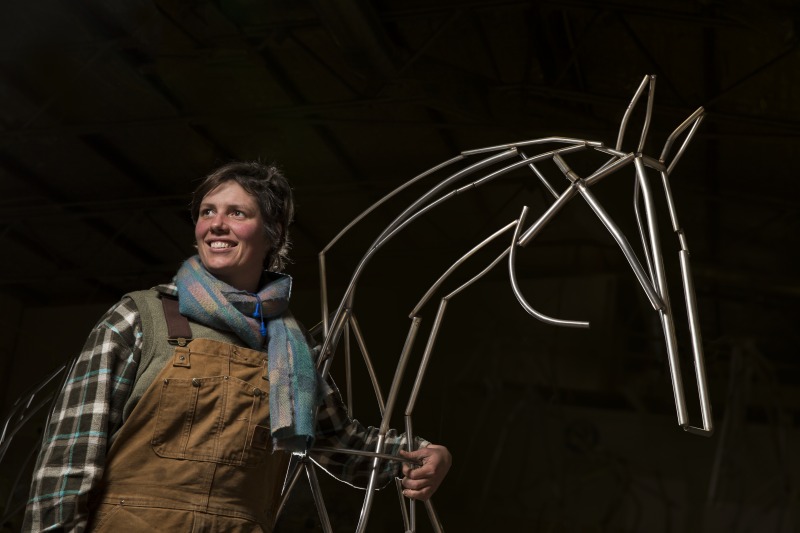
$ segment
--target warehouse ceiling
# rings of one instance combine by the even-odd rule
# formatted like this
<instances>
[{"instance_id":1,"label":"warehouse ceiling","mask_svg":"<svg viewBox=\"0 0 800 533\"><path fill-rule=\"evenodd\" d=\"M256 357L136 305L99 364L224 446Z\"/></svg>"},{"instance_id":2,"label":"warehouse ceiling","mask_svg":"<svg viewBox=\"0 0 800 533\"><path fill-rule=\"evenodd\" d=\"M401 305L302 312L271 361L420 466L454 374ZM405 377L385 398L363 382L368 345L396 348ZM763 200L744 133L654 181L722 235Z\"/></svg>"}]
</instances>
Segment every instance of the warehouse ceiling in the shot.
<instances>
[{"instance_id":1,"label":"warehouse ceiling","mask_svg":"<svg viewBox=\"0 0 800 533\"><path fill-rule=\"evenodd\" d=\"M671 177L681 223L688 235L710 371L719 403L724 407L732 353L750 353L782 392L782 407L795 421L800 413L800 363L796 361L800 213L798 139L800 132L800 51L797 34L800 9L788 1L544 1L174 0L69 2L42 0L6 3L0 24L0 242L5 253L0 273L0 293L29 307L113 302L124 292L164 282L193 250L187 199L196 182L217 165L233 160L277 161L294 185L298 205L291 272L303 287L317 287L317 254L354 217L403 182L466 150L556 135L615 144L621 118L644 75L656 75L653 117L645 152L657 156L668 134L701 105L707 116ZM423 286L472 246L520 214L523 203L541 211L553 200L531 176L486 189L420 223L377 263L373 286L404 282ZM519 275L528 280L613 279L626 287L613 306L579 304L601 293L564 294L569 312L607 313L629 334L639 325L630 308L648 308L618 247L588 210L575 209L519 258ZM410 192L377 211L374 221L330 254L331 276L341 286L379 227L411 201ZM621 223L632 216L632 180L626 175L598 192ZM574 166L584 176L598 165L597 159L575 158ZM643 119L637 110L632 119L628 142L635 145ZM754 420L766 416L761 406L747 412ZM597 394L584 401L616 406Z\"/></svg>"}]
</instances>

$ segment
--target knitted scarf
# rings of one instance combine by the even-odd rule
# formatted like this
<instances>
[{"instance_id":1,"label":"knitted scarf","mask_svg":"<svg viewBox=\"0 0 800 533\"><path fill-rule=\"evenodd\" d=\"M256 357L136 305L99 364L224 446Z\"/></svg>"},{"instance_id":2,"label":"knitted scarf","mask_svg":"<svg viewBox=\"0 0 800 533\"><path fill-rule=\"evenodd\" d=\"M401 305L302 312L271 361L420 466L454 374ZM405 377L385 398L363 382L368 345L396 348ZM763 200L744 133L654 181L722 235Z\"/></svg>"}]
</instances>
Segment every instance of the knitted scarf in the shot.
<instances>
[{"instance_id":1,"label":"knitted scarf","mask_svg":"<svg viewBox=\"0 0 800 533\"><path fill-rule=\"evenodd\" d=\"M219 280L207 271L197 256L193 256L182 265L176 276L180 313L190 319L215 329L233 332L251 348L261 350L267 347L270 388L270 407L271 433L275 450L304 451L311 447L314 437L316 407L322 396L311 350L299 325L288 310L292 279L288 275L269 273L270 278L258 293L249 293L235 288Z\"/></svg>"}]
</instances>

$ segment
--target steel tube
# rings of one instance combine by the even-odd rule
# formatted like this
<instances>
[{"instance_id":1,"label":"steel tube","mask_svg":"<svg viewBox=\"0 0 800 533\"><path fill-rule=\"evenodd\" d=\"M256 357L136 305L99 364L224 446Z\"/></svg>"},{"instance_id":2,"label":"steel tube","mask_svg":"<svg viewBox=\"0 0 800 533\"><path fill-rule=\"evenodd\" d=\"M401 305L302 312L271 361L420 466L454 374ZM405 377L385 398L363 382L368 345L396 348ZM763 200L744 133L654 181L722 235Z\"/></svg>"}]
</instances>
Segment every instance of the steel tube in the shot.
<instances>
[{"instance_id":1,"label":"steel tube","mask_svg":"<svg viewBox=\"0 0 800 533\"><path fill-rule=\"evenodd\" d=\"M634 182L633 206L634 208L634 215L644 254L644 260L648 270L650 280L655 279L655 273L651 256L648 244L648 240L642 218L639 206L639 201L641 197L641 188L638 177Z\"/></svg>"},{"instance_id":2,"label":"steel tube","mask_svg":"<svg viewBox=\"0 0 800 533\"><path fill-rule=\"evenodd\" d=\"M430 521L435 533L444 533L443 527L433 505L432 501L429 499L424 502L425 507L429 517Z\"/></svg>"},{"instance_id":3,"label":"steel tube","mask_svg":"<svg viewBox=\"0 0 800 533\"><path fill-rule=\"evenodd\" d=\"M399 390L412 347L418 330L421 319L416 316L412 321L400 359L397 365L386 406L379 430L376 446L376 452L382 453L388 428L396 401L399 394ZM367 489L356 533L363 533L366 527L376 488L377 471L380 465L380 458L374 458Z\"/></svg>"},{"instance_id":4,"label":"steel tube","mask_svg":"<svg viewBox=\"0 0 800 533\"><path fill-rule=\"evenodd\" d=\"M571 144L586 144L587 140L564 137L553 136L508 144L498 145L482 148L462 151L461 155L466 156L477 155L504 150L516 149L520 147L535 145L552 143ZM593 142L592 145L600 145L603 143Z\"/></svg>"},{"instance_id":5,"label":"steel tube","mask_svg":"<svg viewBox=\"0 0 800 533\"><path fill-rule=\"evenodd\" d=\"M663 307L663 303L651 283L625 236L589 190L584 186L582 182L577 182L577 186L584 199L600 219L617 242L620 247L654 308L659 309Z\"/></svg>"},{"instance_id":6,"label":"steel tube","mask_svg":"<svg viewBox=\"0 0 800 533\"><path fill-rule=\"evenodd\" d=\"M366 492L356 530L356 533L364 533L367 525L376 489L377 472L380 465L380 458L375 458L372 463L370 475ZM376 444L376 449L382 452L385 441L385 434L379 434Z\"/></svg>"},{"instance_id":7,"label":"steel tube","mask_svg":"<svg viewBox=\"0 0 800 533\"><path fill-rule=\"evenodd\" d=\"M292 461L291 461L285 478L280 500L275 515L277 519L281 514L287 502L289 497L297 482L303 469L302 459L298 459L299 455L292 455Z\"/></svg>"},{"instance_id":8,"label":"steel tube","mask_svg":"<svg viewBox=\"0 0 800 533\"><path fill-rule=\"evenodd\" d=\"M650 76L646 75L640 84L626 110L620 123L620 127L615 148L620 151L625 131L632 112L636 104L646 88L650 80Z\"/></svg>"},{"instance_id":9,"label":"steel tube","mask_svg":"<svg viewBox=\"0 0 800 533\"><path fill-rule=\"evenodd\" d=\"M695 122L683 142L678 152L667 167L667 172L671 173L678 162L682 156L684 152L686 147L691 140L703 119L703 115L700 115ZM702 108L699 109L702 111Z\"/></svg>"},{"instance_id":10,"label":"steel tube","mask_svg":"<svg viewBox=\"0 0 800 533\"><path fill-rule=\"evenodd\" d=\"M358 345L366 366L377 400L381 416L384 416L385 404L382 392L370 357L366 345L362 332L354 314L350 319L351 326Z\"/></svg>"},{"instance_id":11,"label":"steel tube","mask_svg":"<svg viewBox=\"0 0 800 533\"><path fill-rule=\"evenodd\" d=\"M508 255L508 262L509 274L512 290L518 301L525 310L532 316L543 322L553 325L567 327L586 328L590 326L588 322L555 319L545 315L535 310L526 300L522 294L517 282L515 264L515 255L519 234L519 228L522 225L527 214L528 207L524 206L520 216L519 222L516 227Z\"/></svg>"},{"instance_id":12,"label":"steel tube","mask_svg":"<svg viewBox=\"0 0 800 533\"><path fill-rule=\"evenodd\" d=\"M345 448L321 447L315 447L310 450L310 454L325 453L332 453L350 455L372 458L405 463L417 466L421 466L420 462L398 455L394 455L381 452L375 452L364 450Z\"/></svg>"},{"instance_id":13,"label":"steel tube","mask_svg":"<svg viewBox=\"0 0 800 533\"><path fill-rule=\"evenodd\" d=\"M584 183L569 167L559 155L555 155L553 159L569 179L572 175L573 184L601 221L617 242L649 299L655 310L663 308L663 303L651 283L627 239L619 228L605 211L600 203L588 189Z\"/></svg>"},{"instance_id":14,"label":"steel tube","mask_svg":"<svg viewBox=\"0 0 800 533\"><path fill-rule=\"evenodd\" d=\"M412 451L416 448L414 440L414 435L412 419L410 414L405 415L406 435L407 439L406 443L407 451ZM410 498L408 504L409 525L408 523L408 533L416 533L417 516L416 509L416 500ZM401 500L403 499L401 492ZM404 505L402 509L406 509Z\"/></svg>"},{"instance_id":15,"label":"steel tube","mask_svg":"<svg viewBox=\"0 0 800 533\"><path fill-rule=\"evenodd\" d=\"M429 300L432 295L439 289L442 284L453 272L478 251L498 237L516 225L518 221L513 221L492 234L470 250L449 267L426 292L411 312L409 318L412 318L418 314L420 310Z\"/></svg>"},{"instance_id":16,"label":"steel tube","mask_svg":"<svg viewBox=\"0 0 800 533\"><path fill-rule=\"evenodd\" d=\"M323 378L327 377L330 365L332 361L332 355L335 351L344 325L349 319L352 313L352 308L341 309L342 312L337 315L330 330L323 343L318 356L317 367L319 370L321 367L320 373Z\"/></svg>"},{"instance_id":17,"label":"steel tube","mask_svg":"<svg viewBox=\"0 0 800 533\"><path fill-rule=\"evenodd\" d=\"M406 502L403 496L403 492L402 481L400 478L395 478L395 486L398 494L399 500L399 504L401 511L405 533L415 533L415 527L412 525L409 513L409 510L406 506Z\"/></svg>"},{"instance_id":18,"label":"steel tube","mask_svg":"<svg viewBox=\"0 0 800 533\"><path fill-rule=\"evenodd\" d=\"M550 184L542 173L537 168L534 163L530 163L529 167L535 174L548 191L552 194L554 198L558 198L559 194ZM519 152L522 157L527 159L527 155L520 150Z\"/></svg>"},{"instance_id":19,"label":"steel tube","mask_svg":"<svg viewBox=\"0 0 800 533\"><path fill-rule=\"evenodd\" d=\"M690 432L706 436L713 434L713 421L709 395L706 378L702 341L694 289L689 260L689 252L683 248L679 253L681 268L682 279L684 287L688 319L694 359L695 370L701 409L703 428L687 428Z\"/></svg>"},{"instance_id":20,"label":"steel tube","mask_svg":"<svg viewBox=\"0 0 800 533\"><path fill-rule=\"evenodd\" d=\"M321 254L326 252L351 229L363 219L376 209L395 196L407 188L428 176L458 161L464 159L464 155L459 155L446 161L427 170L402 184L394 189L361 213L355 218L332 239L322 251Z\"/></svg>"},{"instance_id":21,"label":"steel tube","mask_svg":"<svg viewBox=\"0 0 800 533\"><path fill-rule=\"evenodd\" d=\"M325 533L333 533L332 526L326 508L317 476L313 465L306 462L304 466L310 485L313 498L315 503L322 528Z\"/></svg>"},{"instance_id":22,"label":"steel tube","mask_svg":"<svg viewBox=\"0 0 800 533\"><path fill-rule=\"evenodd\" d=\"M678 422L681 427L688 427L688 415L687 411L676 338L662 254L654 204L652 194L643 164L639 157L635 161L637 176L637 181L641 188L641 195L644 203L648 237L654 275L653 282L664 304L663 308L659 310L659 314L664 335L672 382Z\"/></svg>"},{"instance_id":23,"label":"steel tube","mask_svg":"<svg viewBox=\"0 0 800 533\"><path fill-rule=\"evenodd\" d=\"M605 177L623 168L633 161L635 156L631 153L624 155L617 160L607 164L602 167L583 180L587 187L591 187Z\"/></svg>"},{"instance_id":24,"label":"steel tube","mask_svg":"<svg viewBox=\"0 0 800 533\"><path fill-rule=\"evenodd\" d=\"M518 241L519 246L525 247L545 226L578 192L576 185L572 183L561 195L545 212L531 227L527 229Z\"/></svg>"},{"instance_id":25,"label":"steel tube","mask_svg":"<svg viewBox=\"0 0 800 533\"><path fill-rule=\"evenodd\" d=\"M352 276L334 316L334 323L340 320L341 315L345 312L346 307L352 307L353 298L355 287L362 272L369 260L388 239L386 237L393 232L395 228L401 224L440 191L452 183L476 171L516 155L516 150L508 150L477 162L445 179L419 198L399 215L394 220L376 239L358 264ZM324 341L322 353L326 354L329 350L330 338L334 335L328 335Z\"/></svg>"},{"instance_id":26,"label":"steel tube","mask_svg":"<svg viewBox=\"0 0 800 533\"><path fill-rule=\"evenodd\" d=\"M347 397L347 404L348 412L352 418L354 416L352 393L353 395L352 386L351 352L350 347L350 333L349 320L344 326L344 341L345 363L345 382Z\"/></svg>"},{"instance_id":27,"label":"steel tube","mask_svg":"<svg viewBox=\"0 0 800 533\"><path fill-rule=\"evenodd\" d=\"M325 255L325 251L318 253L318 258L320 283L321 312L323 328L323 336L327 337L329 330L329 308L328 303L327 278Z\"/></svg>"},{"instance_id":28,"label":"steel tube","mask_svg":"<svg viewBox=\"0 0 800 533\"><path fill-rule=\"evenodd\" d=\"M668 137L662 150L659 160L665 162L676 139L688 128L692 125L692 128L684 141L675 158L673 158L673 163L681 157L683 151L690 141L694 134L697 127L702 120L704 113L704 107L699 107L676 128ZM672 170L668 168L668 173Z\"/></svg>"},{"instance_id":29,"label":"steel tube","mask_svg":"<svg viewBox=\"0 0 800 533\"><path fill-rule=\"evenodd\" d=\"M418 371L409 399L405 412L406 417L410 417L413 413L414 408L421 385L435 344L436 338L439 332L448 301L447 299L442 299L430 333L428 339Z\"/></svg>"},{"instance_id":30,"label":"steel tube","mask_svg":"<svg viewBox=\"0 0 800 533\"><path fill-rule=\"evenodd\" d=\"M652 117L652 109L654 98L656 77L653 74L648 77L650 78L648 95L645 118L639 144L637 149L637 153L641 153L643 151Z\"/></svg>"}]
</instances>

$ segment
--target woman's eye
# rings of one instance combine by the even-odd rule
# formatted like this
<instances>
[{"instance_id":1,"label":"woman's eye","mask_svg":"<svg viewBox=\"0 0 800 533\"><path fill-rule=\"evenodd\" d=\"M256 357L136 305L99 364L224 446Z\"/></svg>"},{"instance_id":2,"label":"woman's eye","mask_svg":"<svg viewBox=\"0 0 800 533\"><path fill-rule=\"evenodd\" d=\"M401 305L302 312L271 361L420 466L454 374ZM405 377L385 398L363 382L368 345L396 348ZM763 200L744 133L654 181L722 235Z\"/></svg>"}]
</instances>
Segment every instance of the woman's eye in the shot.
<instances>
[{"instance_id":1,"label":"woman's eye","mask_svg":"<svg viewBox=\"0 0 800 533\"><path fill-rule=\"evenodd\" d=\"M243 211L239 210L234 210L232 213L232 215L238 218L244 217L245 215L245 213Z\"/></svg>"},{"instance_id":2,"label":"woman's eye","mask_svg":"<svg viewBox=\"0 0 800 533\"><path fill-rule=\"evenodd\" d=\"M213 210L210 208L204 208L200 210L200 215L203 216L208 216L213 214Z\"/></svg>"}]
</instances>

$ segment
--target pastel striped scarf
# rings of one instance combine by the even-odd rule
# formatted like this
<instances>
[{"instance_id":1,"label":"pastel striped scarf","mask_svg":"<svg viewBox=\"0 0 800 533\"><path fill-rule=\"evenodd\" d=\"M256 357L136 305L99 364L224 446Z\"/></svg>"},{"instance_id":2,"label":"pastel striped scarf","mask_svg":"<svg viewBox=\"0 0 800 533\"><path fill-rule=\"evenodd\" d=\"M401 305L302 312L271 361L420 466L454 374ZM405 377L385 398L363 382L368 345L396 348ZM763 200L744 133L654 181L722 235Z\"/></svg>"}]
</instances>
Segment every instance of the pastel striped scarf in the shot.
<instances>
[{"instance_id":1,"label":"pastel striped scarf","mask_svg":"<svg viewBox=\"0 0 800 533\"><path fill-rule=\"evenodd\" d=\"M217 279L205 269L198 256L193 256L182 265L176 276L180 313L190 319L212 328L235 333L251 348L259 350L267 349L270 386L270 408L271 430L274 448L291 451L305 451L313 445L316 408L321 397L319 382L311 350L301 328L288 310L292 281L291 276L270 272L268 282L256 294L239 290Z\"/></svg>"}]
</instances>

